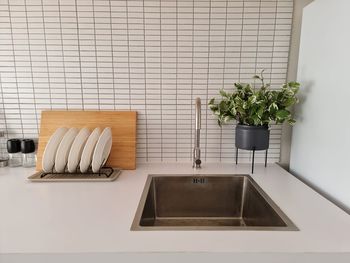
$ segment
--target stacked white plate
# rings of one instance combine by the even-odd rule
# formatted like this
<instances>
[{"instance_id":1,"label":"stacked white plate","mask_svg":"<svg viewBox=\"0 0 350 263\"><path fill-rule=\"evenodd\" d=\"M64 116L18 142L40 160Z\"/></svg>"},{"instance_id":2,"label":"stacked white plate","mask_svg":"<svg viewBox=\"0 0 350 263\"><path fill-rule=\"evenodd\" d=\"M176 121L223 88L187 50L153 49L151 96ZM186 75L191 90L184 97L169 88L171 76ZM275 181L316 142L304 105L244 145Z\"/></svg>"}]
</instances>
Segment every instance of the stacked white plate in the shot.
<instances>
[{"instance_id":1,"label":"stacked white plate","mask_svg":"<svg viewBox=\"0 0 350 263\"><path fill-rule=\"evenodd\" d=\"M72 173L79 172L85 172L89 171L89 167L95 173L99 171L105 164L109 156L112 145L112 133L111 128L107 127L102 132L99 127L95 128L92 132L87 128L77 129L79 128L73 128L59 127L53 134L49 140L43 153L42 166L43 171L48 173L51 172L59 172L57 173L68 172Z\"/></svg>"}]
</instances>

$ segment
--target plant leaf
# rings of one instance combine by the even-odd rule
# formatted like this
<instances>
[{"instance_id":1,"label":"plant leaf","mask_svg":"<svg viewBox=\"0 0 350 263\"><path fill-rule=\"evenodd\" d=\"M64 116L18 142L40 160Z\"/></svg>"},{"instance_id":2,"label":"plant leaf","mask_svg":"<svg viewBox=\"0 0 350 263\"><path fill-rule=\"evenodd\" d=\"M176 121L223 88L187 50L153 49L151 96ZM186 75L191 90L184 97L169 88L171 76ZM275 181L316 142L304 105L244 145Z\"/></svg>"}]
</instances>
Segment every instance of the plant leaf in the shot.
<instances>
[{"instance_id":1,"label":"plant leaf","mask_svg":"<svg viewBox=\"0 0 350 263\"><path fill-rule=\"evenodd\" d=\"M224 123L227 123L232 120L232 117L230 116L225 116L224 119Z\"/></svg>"},{"instance_id":2,"label":"plant leaf","mask_svg":"<svg viewBox=\"0 0 350 263\"><path fill-rule=\"evenodd\" d=\"M243 89L243 85L240 83L234 83L234 86L239 90Z\"/></svg>"},{"instance_id":3,"label":"plant leaf","mask_svg":"<svg viewBox=\"0 0 350 263\"><path fill-rule=\"evenodd\" d=\"M268 109L270 112L273 111L277 111L278 109L278 107L276 103L274 102L272 103L271 103Z\"/></svg>"},{"instance_id":4,"label":"plant leaf","mask_svg":"<svg viewBox=\"0 0 350 263\"><path fill-rule=\"evenodd\" d=\"M278 120L283 120L289 117L290 116L290 112L288 110L282 109L283 110L279 110L276 112L276 116Z\"/></svg>"},{"instance_id":5,"label":"plant leaf","mask_svg":"<svg viewBox=\"0 0 350 263\"><path fill-rule=\"evenodd\" d=\"M253 79L257 80L261 80L261 84L260 88L244 83L234 83L234 92L228 92L223 89L219 90L219 94L221 95L221 99L217 100L214 98L210 99L208 106L216 117L219 125L230 122L231 120L236 119L240 124L253 125L268 125L274 121L278 124L285 122L287 122L292 125L296 122L292 117L291 113L288 109L298 102L297 93L299 91L300 83L293 81L283 84L280 89L276 89L272 90L267 88L271 85L264 82L263 71L260 74L253 75Z\"/></svg>"},{"instance_id":6,"label":"plant leaf","mask_svg":"<svg viewBox=\"0 0 350 263\"><path fill-rule=\"evenodd\" d=\"M255 103L257 99L256 95L253 95L248 98L248 103L251 105Z\"/></svg>"},{"instance_id":7,"label":"plant leaf","mask_svg":"<svg viewBox=\"0 0 350 263\"><path fill-rule=\"evenodd\" d=\"M288 122L290 125L293 125L297 122L293 119L289 119Z\"/></svg>"},{"instance_id":8,"label":"plant leaf","mask_svg":"<svg viewBox=\"0 0 350 263\"><path fill-rule=\"evenodd\" d=\"M230 96L228 95L222 88L219 92L222 97L226 97L226 98Z\"/></svg>"}]
</instances>

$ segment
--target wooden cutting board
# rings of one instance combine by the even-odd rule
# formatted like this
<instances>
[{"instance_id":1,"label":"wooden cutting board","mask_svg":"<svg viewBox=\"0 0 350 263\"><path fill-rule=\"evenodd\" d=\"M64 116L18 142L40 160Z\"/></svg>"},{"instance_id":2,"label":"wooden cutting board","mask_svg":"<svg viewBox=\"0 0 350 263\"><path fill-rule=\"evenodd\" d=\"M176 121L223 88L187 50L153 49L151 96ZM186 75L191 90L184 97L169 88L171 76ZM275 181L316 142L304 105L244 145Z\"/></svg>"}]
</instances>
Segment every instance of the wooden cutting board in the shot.
<instances>
[{"instance_id":1,"label":"wooden cutting board","mask_svg":"<svg viewBox=\"0 0 350 263\"><path fill-rule=\"evenodd\" d=\"M37 164L36 169L41 171L42 165L42 156L47 143L49 139L56 129L60 127L74 127L81 128L85 127L90 128L91 132L95 127L99 127L102 129L106 127L111 127L112 131L112 149L106 165L123 169L131 170L136 169L136 128L137 112L133 111L42 111L41 118L41 123L37 156Z\"/></svg>"}]
</instances>

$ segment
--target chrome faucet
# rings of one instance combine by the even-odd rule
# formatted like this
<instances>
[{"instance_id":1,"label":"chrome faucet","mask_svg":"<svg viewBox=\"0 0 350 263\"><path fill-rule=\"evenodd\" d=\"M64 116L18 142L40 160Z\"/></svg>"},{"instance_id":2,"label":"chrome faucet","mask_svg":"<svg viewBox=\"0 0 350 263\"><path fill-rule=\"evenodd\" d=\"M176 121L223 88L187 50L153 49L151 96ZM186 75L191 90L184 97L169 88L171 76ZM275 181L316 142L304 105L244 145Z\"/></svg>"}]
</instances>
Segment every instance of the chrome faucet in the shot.
<instances>
[{"instance_id":1,"label":"chrome faucet","mask_svg":"<svg viewBox=\"0 0 350 263\"><path fill-rule=\"evenodd\" d=\"M201 164L200 153L201 155L200 146L200 139L201 119L201 100L198 96L195 101L195 133L194 140L193 159L193 168L201 168Z\"/></svg>"}]
</instances>

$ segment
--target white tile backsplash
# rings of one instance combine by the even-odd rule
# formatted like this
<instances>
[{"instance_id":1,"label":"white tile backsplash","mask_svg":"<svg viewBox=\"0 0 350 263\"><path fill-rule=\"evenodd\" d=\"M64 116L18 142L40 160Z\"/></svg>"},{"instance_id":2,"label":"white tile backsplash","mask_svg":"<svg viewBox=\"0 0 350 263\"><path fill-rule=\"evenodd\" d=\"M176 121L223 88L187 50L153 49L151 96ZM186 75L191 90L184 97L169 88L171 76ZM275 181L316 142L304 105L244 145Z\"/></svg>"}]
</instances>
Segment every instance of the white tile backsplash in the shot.
<instances>
[{"instance_id":1,"label":"white tile backsplash","mask_svg":"<svg viewBox=\"0 0 350 263\"><path fill-rule=\"evenodd\" d=\"M187 161L191 159L194 126L194 99L199 96L202 100L202 130L201 135L202 156L204 161L232 162L234 158L234 130L232 126L217 127L216 121L206 106L208 99L217 95L220 87L231 88L234 81L250 81L251 75L264 68L273 87L277 87L286 80L293 5L293 0L195 0L191 1L179 0L158 1L142 0L1 0L0 7L0 128L7 131L7 137L37 137L41 110L54 109L138 110L138 161L144 162L175 161ZM269 162L279 161L281 126L272 126ZM250 162L251 153L240 151L240 162ZM257 161L263 161L264 153L257 153Z\"/></svg>"}]
</instances>

